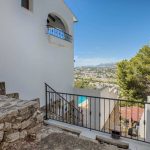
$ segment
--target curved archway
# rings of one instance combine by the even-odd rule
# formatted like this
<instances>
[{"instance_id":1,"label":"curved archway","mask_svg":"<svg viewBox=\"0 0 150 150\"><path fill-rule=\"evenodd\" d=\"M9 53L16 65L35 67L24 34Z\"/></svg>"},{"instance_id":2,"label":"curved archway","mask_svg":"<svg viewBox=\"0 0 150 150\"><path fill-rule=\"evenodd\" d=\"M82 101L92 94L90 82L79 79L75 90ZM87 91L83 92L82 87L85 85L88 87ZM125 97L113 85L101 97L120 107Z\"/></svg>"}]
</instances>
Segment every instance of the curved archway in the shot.
<instances>
[{"instance_id":1,"label":"curved archway","mask_svg":"<svg viewBox=\"0 0 150 150\"><path fill-rule=\"evenodd\" d=\"M47 26L49 26L59 29L68 34L69 34L69 31L67 23L63 20L65 19L61 19L63 18L58 15L54 13L50 13L49 15L48 13L47 22Z\"/></svg>"},{"instance_id":2,"label":"curved archway","mask_svg":"<svg viewBox=\"0 0 150 150\"><path fill-rule=\"evenodd\" d=\"M63 20L60 16L53 13L49 13L51 14L48 14L47 21L48 34L55 37L62 39L69 42L72 42L72 37L73 36L69 35L69 29L67 24L64 19Z\"/></svg>"}]
</instances>

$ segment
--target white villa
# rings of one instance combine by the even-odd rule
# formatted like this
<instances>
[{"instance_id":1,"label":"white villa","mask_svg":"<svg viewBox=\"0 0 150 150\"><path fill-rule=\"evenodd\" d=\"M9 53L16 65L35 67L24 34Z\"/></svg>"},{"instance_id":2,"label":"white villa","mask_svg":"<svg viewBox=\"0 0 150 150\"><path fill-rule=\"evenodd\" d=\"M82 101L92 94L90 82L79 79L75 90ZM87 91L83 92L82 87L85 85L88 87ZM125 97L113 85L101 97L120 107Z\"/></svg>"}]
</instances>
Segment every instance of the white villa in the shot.
<instances>
[{"instance_id":1,"label":"white villa","mask_svg":"<svg viewBox=\"0 0 150 150\"><path fill-rule=\"evenodd\" d=\"M150 104L146 103L140 103L132 104L132 102L127 103L127 101L118 99L118 94L115 89L103 88L100 90L78 89L74 88L73 81L74 83L74 25L78 20L65 3L64 0L1 0L0 9L0 82L2 81L6 82L7 90L8 93L18 92L20 95L20 99L26 99L31 100L39 96L41 107L46 105L46 120L51 119L72 124L93 130L100 131L111 134L111 132L116 131L118 136L122 136L127 138L146 142L150 142L150 130L148 126L150 123ZM135 105L137 110L141 107L143 115L137 115L137 118L133 119L134 112L132 112L132 106ZM136 132L133 137L133 131L128 135L129 127L132 131L134 124L136 124L134 128ZM126 107L129 106L131 116L127 116ZM121 115L121 108L125 107L124 118ZM1 84L0 86L0 94L1 92Z\"/></svg>"},{"instance_id":2,"label":"white villa","mask_svg":"<svg viewBox=\"0 0 150 150\"><path fill-rule=\"evenodd\" d=\"M38 96L41 100L41 105L45 104L44 91L44 82L46 82L56 89L57 91L66 92L72 92L73 86L74 53L73 46L74 41L73 30L74 25L77 20L69 8L65 4L64 0L2 0L0 7L0 19L1 17L0 26L0 80L6 82L8 87L8 92L16 91L20 93L20 97L24 99L31 99Z\"/></svg>"}]
</instances>

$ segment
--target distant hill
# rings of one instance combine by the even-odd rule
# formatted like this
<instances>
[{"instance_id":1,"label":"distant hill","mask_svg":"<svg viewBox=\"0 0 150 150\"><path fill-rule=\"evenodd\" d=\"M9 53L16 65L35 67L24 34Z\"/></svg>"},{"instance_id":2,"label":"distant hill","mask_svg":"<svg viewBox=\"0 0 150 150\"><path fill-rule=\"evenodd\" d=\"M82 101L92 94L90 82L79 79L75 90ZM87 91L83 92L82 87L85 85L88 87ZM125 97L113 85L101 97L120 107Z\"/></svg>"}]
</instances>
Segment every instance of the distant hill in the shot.
<instances>
[{"instance_id":1,"label":"distant hill","mask_svg":"<svg viewBox=\"0 0 150 150\"><path fill-rule=\"evenodd\" d=\"M98 65L95 67L106 68L116 68L116 63L102 63Z\"/></svg>"},{"instance_id":2,"label":"distant hill","mask_svg":"<svg viewBox=\"0 0 150 150\"><path fill-rule=\"evenodd\" d=\"M102 63L98 65L93 65L89 66L91 65L86 66L74 67L77 68L116 68L117 64L118 63Z\"/></svg>"}]
</instances>

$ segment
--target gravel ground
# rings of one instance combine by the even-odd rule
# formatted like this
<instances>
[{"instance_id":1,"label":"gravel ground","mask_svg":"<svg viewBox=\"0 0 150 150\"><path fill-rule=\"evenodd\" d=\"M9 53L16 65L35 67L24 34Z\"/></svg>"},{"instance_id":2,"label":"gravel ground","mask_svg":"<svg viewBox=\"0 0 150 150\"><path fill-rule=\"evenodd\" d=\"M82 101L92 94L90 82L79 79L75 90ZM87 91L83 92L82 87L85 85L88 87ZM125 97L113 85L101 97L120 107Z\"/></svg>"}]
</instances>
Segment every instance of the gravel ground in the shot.
<instances>
[{"instance_id":1,"label":"gravel ground","mask_svg":"<svg viewBox=\"0 0 150 150\"><path fill-rule=\"evenodd\" d=\"M117 146L110 145L103 143L94 142L89 140L82 139L77 136L70 133L64 131L60 129L50 126L44 126L39 133L37 138L36 141L32 141L28 139L25 141L18 141L10 146L8 149L9 150L123 150L116 147Z\"/></svg>"}]
</instances>

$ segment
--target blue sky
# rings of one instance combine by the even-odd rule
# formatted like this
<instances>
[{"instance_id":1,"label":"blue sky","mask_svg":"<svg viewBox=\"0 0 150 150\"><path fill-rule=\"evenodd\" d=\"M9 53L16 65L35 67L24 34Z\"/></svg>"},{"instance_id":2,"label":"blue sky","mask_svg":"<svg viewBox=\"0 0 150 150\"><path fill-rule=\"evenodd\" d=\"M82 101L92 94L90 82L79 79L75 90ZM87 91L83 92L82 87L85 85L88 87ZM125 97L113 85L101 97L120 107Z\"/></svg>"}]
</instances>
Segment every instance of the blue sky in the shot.
<instances>
[{"instance_id":1,"label":"blue sky","mask_svg":"<svg viewBox=\"0 0 150 150\"><path fill-rule=\"evenodd\" d=\"M64 0L72 10L78 19L79 22L75 24L75 61L76 59L75 66L92 65L96 65L101 63L114 62L124 59L129 59L135 55L141 47L147 44L150 44L150 0Z\"/></svg>"}]
</instances>

